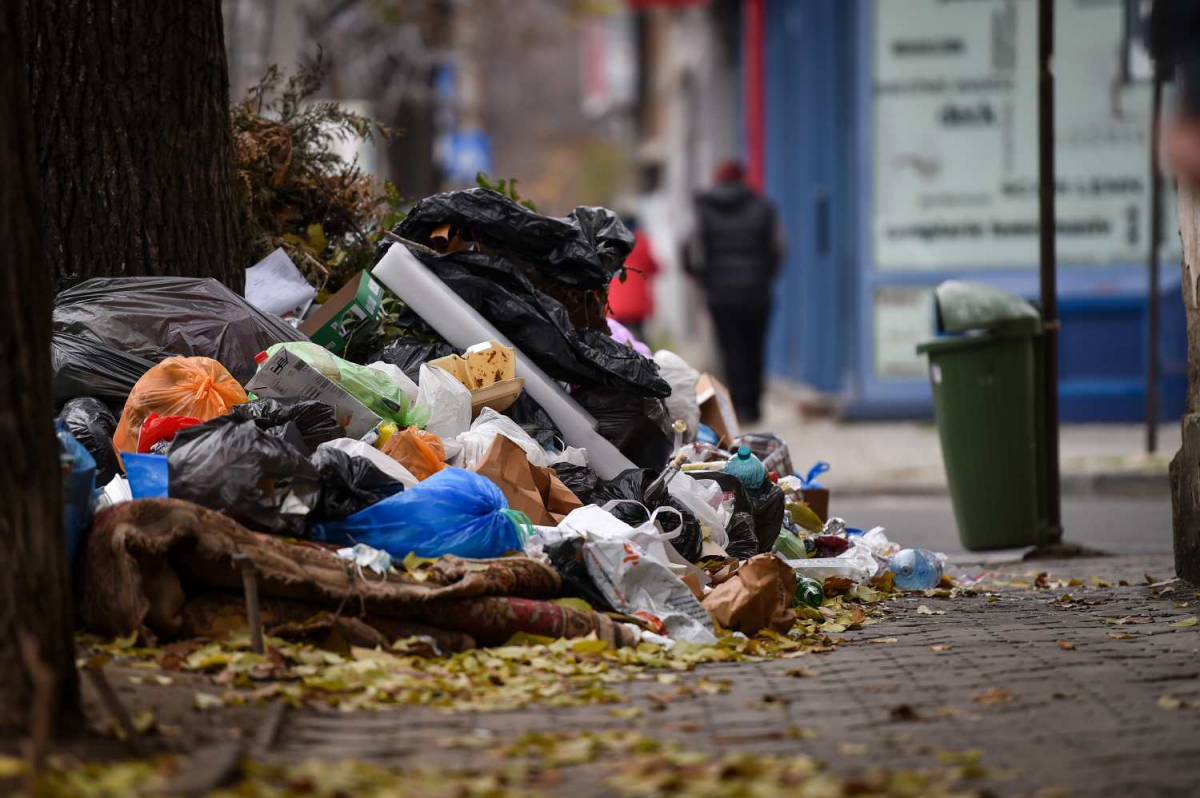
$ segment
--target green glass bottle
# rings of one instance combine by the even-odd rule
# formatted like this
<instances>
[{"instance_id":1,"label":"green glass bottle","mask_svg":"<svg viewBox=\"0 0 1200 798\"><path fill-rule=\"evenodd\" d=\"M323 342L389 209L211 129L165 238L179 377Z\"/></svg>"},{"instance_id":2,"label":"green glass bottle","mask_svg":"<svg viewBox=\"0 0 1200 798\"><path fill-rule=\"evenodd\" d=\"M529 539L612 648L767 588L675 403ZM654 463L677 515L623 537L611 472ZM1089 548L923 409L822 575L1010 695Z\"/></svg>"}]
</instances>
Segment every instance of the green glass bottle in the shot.
<instances>
[{"instance_id":1,"label":"green glass bottle","mask_svg":"<svg viewBox=\"0 0 1200 798\"><path fill-rule=\"evenodd\" d=\"M803 604L815 609L820 607L823 601L823 591L822 584L818 581L808 577L797 575L797 587L793 607Z\"/></svg>"}]
</instances>

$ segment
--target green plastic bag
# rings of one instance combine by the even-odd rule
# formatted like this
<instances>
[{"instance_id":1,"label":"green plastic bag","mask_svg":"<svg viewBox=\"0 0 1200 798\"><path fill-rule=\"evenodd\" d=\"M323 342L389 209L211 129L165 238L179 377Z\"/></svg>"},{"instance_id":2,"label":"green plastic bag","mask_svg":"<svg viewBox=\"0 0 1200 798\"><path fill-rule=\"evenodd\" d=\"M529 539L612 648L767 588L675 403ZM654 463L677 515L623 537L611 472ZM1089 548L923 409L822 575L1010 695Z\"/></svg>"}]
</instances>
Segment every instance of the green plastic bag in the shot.
<instances>
[{"instance_id":1,"label":"green plastic bag","mask_svg":"<svg viewBox=\"0 0 1200 798\"><path fill-rule=\"evenodd\" d=\"M773 551L784 555L786 559L793 560L806 559L810 556L806 552L804 541L788 529L782 528L773 546Z\"/></svg>"},{"instance_id":2,"label":"green plastic bag","mask_svg":"<svg viewBox=\"0 0 1200 798\"><path fill-rule=\"evenodd\" d=\"M355 364L334 355L319 345L307 342L286 342L273 345L266 350L268 359L282 348L299 357L326 377L339 385L383 419L394 422L401 428L413 426L424 428L430 413L429 408L410 400L399 384L384 373L368 367Z\"/></svg>"}]
</instances>

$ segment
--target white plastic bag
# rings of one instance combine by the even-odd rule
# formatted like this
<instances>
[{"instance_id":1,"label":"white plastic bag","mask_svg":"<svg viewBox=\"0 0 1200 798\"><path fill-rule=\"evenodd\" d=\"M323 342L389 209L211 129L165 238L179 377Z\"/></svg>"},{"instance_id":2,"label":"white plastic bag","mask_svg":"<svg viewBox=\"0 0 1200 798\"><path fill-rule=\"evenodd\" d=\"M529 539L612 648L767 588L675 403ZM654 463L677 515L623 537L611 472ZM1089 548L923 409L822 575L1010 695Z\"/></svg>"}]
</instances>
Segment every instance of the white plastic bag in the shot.
<instances>
[{"instance_id":1,"label":"white plastic bag","mask_svg":"<svg viewBox=\"0 0 1200 798\"><path fill-rule=\"evenodd\" d=\"M723 549L730 544L726 527L729 519L718 508L724 493L719 484L712 480L697 480L680 471L668 485L668 492L670 496L686 506L697 518L704 529L708 530L708 538Z\"/></svg>"},{"instance_id":2,"label":"white plastic bag","mask_svg":"<svg viewBox=\"0 0 1200 798\"><path fill-rule=\"evenodd\" d=\"M425 429L443 439L451 439L467 431L471 426L471 393L454 375L442 369L421 364L419 374L418 403L430 409L430 416Z\"/></svg>"},{"instance_id":3,"label":"white plastic bag","mask_svg":"<svg viewBox=\"0 0 1200 798\"><path fill-rule=\"evenodd\" d=\"M634 615L651 616L661 621L672 639L711 644L716 642L711 617L692 593L690 588L664 564L651 556L635 542L618 538L593 537L585 543L585 564L592 580L617 611Z\"/></svg>"},{"instance_id":4,"label":"white plastic bag","mask_svg":"<svg viewBox=\"0 0 1200 798\"><path fill-rule=\"evenodd\" d=\"M350 438L338 438L321 444L317 449L326 448L336 449L352 456L365 457L382 472L403 484L406 488L410 488L418 484L418 480L402 464L366 443Z\"/></svg>"},{"instance_id":5,"label":"white plastic bag","mask_svg":"<svg viewBox=\"0 0 1200 798\"><path fill-rule=\"evenodd\" d=\"M414 382L398 367L392 364L381 361L378 361L367 365L370 368L385 374L395 381L410 400L415 402L418 398L418 385Z\"/></svg>"},{"instance_id":6,"label":"white plastic bag","mask_svg":"<svg viewBox=\"0 0 1200 798\"><path fill-rule=\"evenodd\" d=\"M685 441L694 440L700 421L700 409L696 397L696 388L700 374L678 355L668 350L660 350L654 353L653 359L658 366L660 375L672 388L672 394L664 400L671 420L683 419L688 425L684 437Z\"/></svg>"},{"instance_id":7,"label":"white plastic bag","mask_svg":"<svg viewBox=\"0 0 1200 798\"><path fill-rule=\"evenodd\" d=\"M531 465L546 468L560 461L579 466L587 466L586 452L569 447L562 453L549 452L530 436L514 420L486 406L467 431L457 436L456 440L462 445L462 452L451 464L466 469L472 469L486 453L496 435L503 434L524 450Z\"/></svg>"}]
</instances>

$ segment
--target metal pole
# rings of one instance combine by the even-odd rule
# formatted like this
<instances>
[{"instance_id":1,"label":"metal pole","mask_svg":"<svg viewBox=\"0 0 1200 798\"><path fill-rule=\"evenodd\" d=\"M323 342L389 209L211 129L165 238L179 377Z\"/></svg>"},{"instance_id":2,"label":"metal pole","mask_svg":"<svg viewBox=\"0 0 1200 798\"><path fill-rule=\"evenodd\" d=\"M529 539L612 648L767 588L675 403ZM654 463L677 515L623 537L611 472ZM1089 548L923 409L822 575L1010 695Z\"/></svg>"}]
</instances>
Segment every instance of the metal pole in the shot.
<instances>
[{"instance_id":1,"label":"metal pole","mask_svg":"<svg viewBox=\"0 0 1200 798\"><path fill-rule=\"evenodd\" d=\"M1054 121L1054 0L1038 0L1039 213L1040 221L1040 284L1043 321L1045 465L1048 534L1046 542L1056 542L1062 536L1059 446L1058 377L1058 332L1059 326L1056 285L1056 243Z\"/></svg>"},{"instance_id":2,"label":"metal pole","mask_svg":"<svg viewBox=\"0 0 1200 798\"><path fill-rule=\"evenodd\" d=\"M1148 338L1145 399L1146 423L1146 449L1149 454L1155 453L1157 448L1159 358L1159 255L1162 236L1162 205L1163 177L1160 167L1160 124L1163 88L1163 77L1156 65L1153 92L1151 135L1151 208L1147 306L1148 320Z\"/></svg>"}]
</instances>

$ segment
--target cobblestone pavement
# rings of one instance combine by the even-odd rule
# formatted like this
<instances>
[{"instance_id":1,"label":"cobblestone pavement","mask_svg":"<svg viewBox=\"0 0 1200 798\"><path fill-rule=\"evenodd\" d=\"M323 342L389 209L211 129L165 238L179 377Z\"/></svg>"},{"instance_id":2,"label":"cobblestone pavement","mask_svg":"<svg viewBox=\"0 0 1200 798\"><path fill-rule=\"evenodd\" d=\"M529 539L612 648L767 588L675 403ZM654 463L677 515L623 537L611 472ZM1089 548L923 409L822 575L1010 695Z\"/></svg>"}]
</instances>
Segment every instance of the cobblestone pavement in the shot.
<instances>
[{"instance_id":1,"label":"cobblestone pavement","mask_svg":"<svg viewBox=\"0 0 1200 798\"><path fill-rule=\"evenodd\" d=\"M936 768L953 752L981 749L984 775L968 786L1000 795L1032 794L1051 787L1082 795L1192 795L1200 786L1200 626L1172 624L1195 622L1200 600L1184 582L1151 589L1144 575L1164 580L1173 574L1170 557L1150 556L1025 563L980 586L980 595L953 599L912 597L891 604L886 622L843 634L847 643L828 653L777 661L702 666L681 676L681 682L729 683L729 691L659 703L649 697L668 690L653 678L616 686L642 714L626 720L601 707L452 715L425 709L350 715L291 712L283 724L271 755L284 760L315 757L368 759L392 765L440 765L465 768L478 764L478 751L438 747L436 740L470 733L504 742L524 731L632 729L701 750L813 755L837 773L854 774L876 766L900 769ZM1035 572L1048 571L1050 581L1082 578L1084 585L1043 589L1006 584L1015 578L1031 583ZM598 782L580 775L570 791L598 795ZM1097 586L1091 576L1112 584Z\"/></svg>"}]
</instances>

